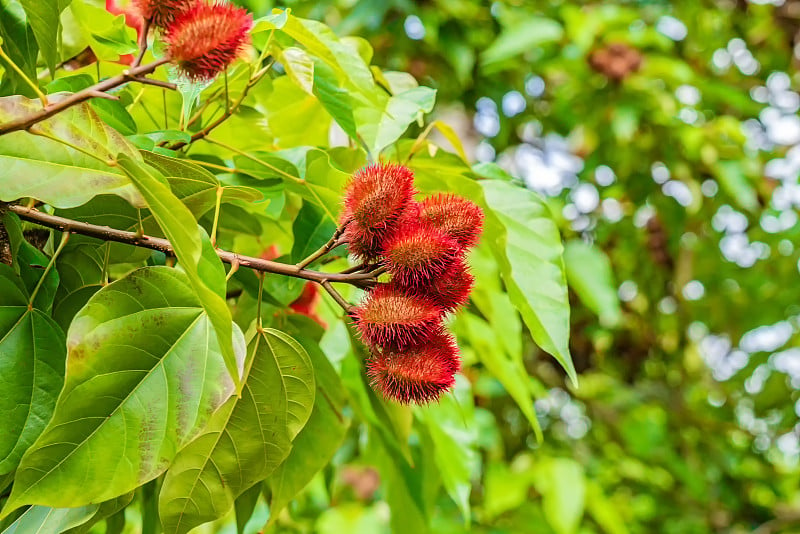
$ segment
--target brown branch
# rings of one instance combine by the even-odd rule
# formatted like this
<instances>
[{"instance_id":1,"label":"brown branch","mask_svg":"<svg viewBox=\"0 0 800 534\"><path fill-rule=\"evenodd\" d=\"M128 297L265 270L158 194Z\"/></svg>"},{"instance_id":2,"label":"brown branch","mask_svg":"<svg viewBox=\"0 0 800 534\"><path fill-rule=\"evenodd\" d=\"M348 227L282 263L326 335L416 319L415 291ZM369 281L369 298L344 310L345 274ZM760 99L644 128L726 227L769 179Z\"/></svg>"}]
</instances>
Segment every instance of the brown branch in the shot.
<instances>
[{"instance_id":1,"label":"brown branch","mask_svg":"<svg viewBox=\"0 0 800 534\"><path fill-rule=\"evenodd\" d=\"M19 205L8 205L7 209L23 219L39 225L67 232L93 237L106 241L112 241L159 251L169 256L175 256L174 248L167 239L142 235L132 232L115 229L105 226L100 226L52 215ZM306 280L318 283L325 287L324 283L346 283L362 288L372 287L376 282L376 277L369 273L328 273L304 269L298 269L296 265L287 264L259 258L240 255L233 252L217 249L216 253L223 263L245 267L261 272L277 274Z\"/></svg>"},{"instance_id":2,"label":"brown branch","mask_svg":"<svg viewBox=\"0 0 800 534\"><path fill-rule=\"evenodd\" d=\"M148 34L152 23L152 19L145 19L141 31L139 42L139 51L135 60L131 66L135 68L140 65L148 47Z\"/></svg>"},{"instance_id":3,"label":"brown branch","mask_svg":"<svg viewBox=\"0 0 800 534\"><path fill-rule=\"evenodd\" d=\"M21 130L26 130L32 126L68 108L97 96L97 93L103 93L133 80L141 82L143 76L151 73L158 67L169 62L170 58L163 58L154 62L128 69L117 75L71 95L57 102L52 103L40 111L11 121L0 125L0 135Z\"/></svg>"}]
</instances>

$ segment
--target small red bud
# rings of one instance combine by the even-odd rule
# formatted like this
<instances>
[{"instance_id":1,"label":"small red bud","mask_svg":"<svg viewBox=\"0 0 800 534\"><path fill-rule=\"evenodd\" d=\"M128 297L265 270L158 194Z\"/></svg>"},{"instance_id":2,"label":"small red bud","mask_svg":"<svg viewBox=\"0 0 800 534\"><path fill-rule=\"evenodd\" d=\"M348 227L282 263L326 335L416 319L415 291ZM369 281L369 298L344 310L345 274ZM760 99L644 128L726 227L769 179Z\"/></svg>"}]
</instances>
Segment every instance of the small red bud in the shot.
<instances>
[{"instance_id":1,"label":"small red bud","mask_svg":"<svg viewBox=\"0 0 800 534\"><path fill-rule=\"evenodd\" d=\"M442 275L451 266L458 256L460 251L458 243L433 225L413 222L403 225L390 237L386 240L383 251L387 269L399 283L407 287L412 287L426 285L435 278Z\"/></svg>"},{"instance_id":2,"label":"small red bud","mask_svg":"<svg viewBox=\"0 0 800 534\"><path fill-rule=\"evenodd\" d=\"M249 41L249 32L253 24L252 17L246 10L227 3L210 3L200 2L181 14L166 28L164 38L168 55L176 62L180 70L192 80L210 80L230 65L243 50Z\"/></svg>"},{"instance_id":3,"label":"small red bud","mask_svg":"<svg viewBox=\"0 0 800 534\"><path fill-rule=\"evenodd\" d=\"M165 28L171 24L179 15L187 11L195 5L198 0L133 0L133 5L144 20L150 20L152 25L159 28Z\"/></svg>"},{"instance_id":4,"label":"small red bud","mask_svg":"<svg viewBox=\"0 0 800 534\"><path fill-rule=\"evenodd\" d=\"M461 247L468 248L477 244L481 233L484 217L482 209L471 201L452 194L438 194L424 199L420 204L421 209L420 220L426 221L439 228L458 242Z\"/></svg>"},{"instance_id":5,"label":"small red bud","mask_svg":"<svg viewBox=\"0 0 800 534\"><path fill-rule=\"evenodd\" d=\"M401 351L386 350L376 353L366 362L367 374L371 380L372 387L383 394L385 398L394 400L403 404L414 403L425 403L437 400L442 394L450 389L455 383L454 376L460 367L458 349L452 337L448 334L440 334L430 339L423 345L416 345Z\"/></svg>"},{"instance_id":6,"label":"small red bud","mask_svg":"<svg viewBox=\"0 0 800 534\"><path fill-rule=\"evenodd\" d=\"M369 345L399 349L411 345L424 343L427 339L440 333L443 329L442 322L443 310L428 300L411 295L389 284L379 284L353 312L355 322L363 340Z\"/></svg>"}]
</instances>

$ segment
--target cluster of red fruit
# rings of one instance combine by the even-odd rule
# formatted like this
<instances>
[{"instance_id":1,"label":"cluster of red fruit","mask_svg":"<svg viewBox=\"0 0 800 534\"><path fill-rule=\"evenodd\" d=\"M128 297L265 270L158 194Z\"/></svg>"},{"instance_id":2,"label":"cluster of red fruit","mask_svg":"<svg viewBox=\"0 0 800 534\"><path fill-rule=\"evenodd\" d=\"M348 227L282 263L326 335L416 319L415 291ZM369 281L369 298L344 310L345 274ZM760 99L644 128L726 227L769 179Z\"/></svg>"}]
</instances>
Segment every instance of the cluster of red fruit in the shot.
<instances>
[{"instance_id":1,"label":"cluster of red fruit","mask_svg":"<svg viewBox=\"0 0 800 534\"><path fill-rule=\"evenodd\" d=\"M134 6L142 18L148 22L147 26L162 30L167 54L187 77L196 81L210 80L220 73L242 53L249 41L249 32L253 24L252 17L246 10L218 0L133 0Z\"/></svg>"},{"instance_id":2,"label":"cluster of red fruit","mask_svg":"<svg viewBox=\"0 0 800 534\"><path fill-rule=\"evenodd\" d=\"M433 401L453 386L455 373L461 368L458 348L452 335L446 331L442 319L466 303L474 281L465 262L465 253L477 243L482 229L483 211L471 201L449 194L441 194L414 201L413 171L399 164L368 165L354 175L346 190L341 222L346 225L343 236L351 254L368 264L381 264L392 276L388 283L378 283L352 313L356 326L372 353L366 364L372 385L386 397L404 403Z\"/></svg>"}]
</instances>

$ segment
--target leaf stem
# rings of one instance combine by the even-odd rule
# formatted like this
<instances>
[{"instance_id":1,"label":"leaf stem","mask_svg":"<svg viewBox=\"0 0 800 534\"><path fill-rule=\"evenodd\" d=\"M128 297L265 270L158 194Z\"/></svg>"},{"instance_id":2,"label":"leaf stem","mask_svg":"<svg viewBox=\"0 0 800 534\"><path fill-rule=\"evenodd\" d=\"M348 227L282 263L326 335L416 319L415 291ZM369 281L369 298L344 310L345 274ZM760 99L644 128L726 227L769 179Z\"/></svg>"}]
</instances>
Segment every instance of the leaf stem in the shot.
<instances>
[{"instance_id":1,"label":"leaf stem","mask_svg":"<svg viewBox=\"0 0 800 534\"><path fill-rule=\"evenodd\" d=\"M59 245L55 251L33 291L28 304L28 310L33 310L33 304L47 276L55 263L57 258L69 240L70 232L68 231L64 231Z\"/></svg>"},{"instance_id":2,"label":"leaf stem","mask_svg":"<svg viewBox=\"0 0 800 534\"><path fill-rule=\"evenodd\" d=\"M36 93L42 104L43 108L46 108L49 104L47 97L41 90L37 84L33 82L15 62L6 54L4 50L0 46L0 56L25 82Z\"/></svg>"},{"instance_id":3,"label":"leaf stem","mask_svg":"<svg viewBox=\"0 0 800 534\"><path fill-rule=\"evenodd\" d=\"M263 333L262 318L262 310L263 290L264 280L265 276L263 272L258 274L259 282L259 286L257 302L257 330L259 333Z\"/></svg>"},{"instance_id":4,"label":"leaf stem","mask_svg":"<svg viewBox=\"0 0 800 534\"><path fill-rule=\"evenodd\" d=\"M216 199L214 215L211 234L210 239L212 246L216 247L216 240L222 197L223 196L224 188L221 186L217 188L216 195Z\"/></svg>"}]
</instances>

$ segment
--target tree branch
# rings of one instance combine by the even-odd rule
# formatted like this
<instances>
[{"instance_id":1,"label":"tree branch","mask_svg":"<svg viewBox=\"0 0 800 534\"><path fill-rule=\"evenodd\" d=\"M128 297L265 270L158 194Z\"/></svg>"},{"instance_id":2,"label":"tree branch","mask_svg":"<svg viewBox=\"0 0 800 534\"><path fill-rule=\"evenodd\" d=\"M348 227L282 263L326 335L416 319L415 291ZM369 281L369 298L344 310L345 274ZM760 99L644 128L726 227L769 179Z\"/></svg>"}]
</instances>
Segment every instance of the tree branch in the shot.
<instances>
[{"instance_id":1,"label":"tree branch","mask_svg":"<svg viewBox=\"0 0 800 534\"><path fill-rule=\"evenodd\" d=\"M38 123L70 107L95 97L100 93L104 93L123 84L133 81L152 83L153 81L142 77L151 73L158 67L169 62L170 58L163 58L154 62L128 69L117 75L71 95L57 102L53 102L40 111L11 121L0 125L0 135L21 130L25 130Z\"/></svg>"},{"instance_id":2,"label":"tree branch","mask_svg":"<svg viewBox=\"0 0 800 534\"><path fill-rule=\"evenodd\" d=\"M62 231L94 237L106 241L112 241L159 251L169 256L175 256L174 248L167 239L142 235L135 233L87 223L47 214L34 209L18 205L8 205L7 209L23 219L36 224ZM259 258L240 255L233 252L217 249L216 253L222 262L240 267L245 267L261 272L276 274L307 280L323 285L327 282L351 284L362 289L372 287L377 281L377 277L371 273L329 273L299 268L295 265L287 264Z\"/></svg>"}]
</instances>

